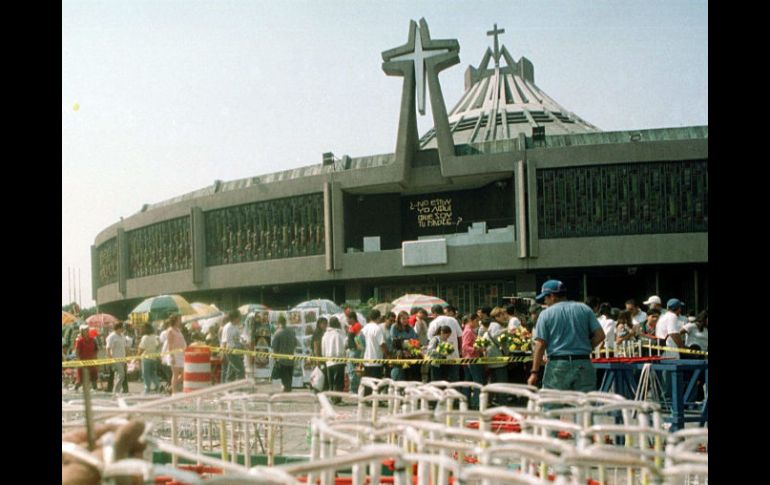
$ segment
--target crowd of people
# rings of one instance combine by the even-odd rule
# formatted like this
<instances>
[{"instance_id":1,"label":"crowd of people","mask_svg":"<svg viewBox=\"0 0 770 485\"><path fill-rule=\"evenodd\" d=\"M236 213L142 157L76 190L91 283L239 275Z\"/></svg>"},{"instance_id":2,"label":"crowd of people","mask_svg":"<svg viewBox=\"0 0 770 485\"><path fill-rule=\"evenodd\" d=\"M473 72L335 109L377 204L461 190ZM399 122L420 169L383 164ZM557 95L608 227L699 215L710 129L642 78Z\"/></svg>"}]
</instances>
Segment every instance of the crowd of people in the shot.
<instances>
[{"instance_id":1,"label":"crowd of people","mask_svg":"<svg viewBox=\"0 0 770 485\"><path fill-rule=\"evenodd\" d=\"M578 390L595 389L596 384L589 358L592 350L615 349L640 339L667 348L664 357L680 357L675 348L708 351L708 312L684 314L685 304L676 298L669 299L664 309L660 297L653 295L643 302L645 311L631 298L621 310L595 297L582 302L570 302L565 299L566 290L560 282L553 280L546 283L528 313L519 312L514 305L493 307L484 306L462 315L454 306L435 305L428 311L420 306L396 313L371 309L366 317L346 305L342 314L318 319L309 343L311 354L319 357L365 359L363 363L351 362L328 362L320 366L324 373L326 390L357 393L362 376L389 377L395 380L428 381L471 381L479 384L513 382L572 388ZM182 326L180 315L172 315L162 321L135 325L119 322L108 331L97 335L86 325L79 325L77 337L64 337L62 358L83 360L136 356L136 360L103 366L101 375L96 366L88 367L91 386L116 394L128 392L127 373L140 371L145 393L181 392L184 363L183 350L190 343L197 342L225 349L220 375L221 383L245 378L245 365L250 359L229 350L254 349L260 327L266 325L253 316L245 319L237 309L227 313L220 324L213 324L203 333L198 326ZM277 354L293 354L302 339L283 318L275 328L270 324L270 349ZM533 353L533 361L458 365L441 363L441 359L507 356L516 352ZM294 360L275 359L271 378L281 380L284 392L291 392L294 367ZM470 407L478 407L478 394L468 391ZM392 362L430 357L431 363ZM84 368L78 368L76 390L82 385ZM156 355L161 353L162 357L143 358L141 354ZM570 368L579 369L577 377L569 372ZM686 358L704 358L701 353Z\"/></svg>"},{"instance_id":2,"label":"crowd of people","mask_svg":"<svg viewBox=\"0 0 770 485\"><path fill-rule=\"evenodd\" d=\"M110 327L103 327L100 331L83 324L77 326L78 333L75 337L70 331L62 340L62 360L122 359L121 361L101 366L78 367L75 391L83 385L83 373L86 368L92 389L119 394L129 392L128 385L129 374L141 376L145 393L173 393L182 391L184 359L182 350L186 349L188 342L204 340L194 338L191 334L181 323L181 315L174 314L162 321L134 325L129 322L118 322ZM127 361L123 359L131 356L137 357ZM146 359L142 354L154 355Z\"/></svg>"}]
</instances>

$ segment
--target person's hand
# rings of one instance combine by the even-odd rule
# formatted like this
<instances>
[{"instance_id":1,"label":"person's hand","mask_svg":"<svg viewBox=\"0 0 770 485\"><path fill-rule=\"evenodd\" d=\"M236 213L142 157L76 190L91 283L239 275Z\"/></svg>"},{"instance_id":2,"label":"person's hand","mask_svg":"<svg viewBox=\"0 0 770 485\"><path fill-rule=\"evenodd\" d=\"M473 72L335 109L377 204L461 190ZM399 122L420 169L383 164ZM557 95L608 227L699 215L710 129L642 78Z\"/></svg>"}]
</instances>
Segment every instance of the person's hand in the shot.
<instances>
[{"instance_id":1,"label":"person's hand","mask_svg":"<svg viewBox=\"0 0 770 485\"><path fill-rule=\"evenodd\" d=\"M531 373L528 378L527 383L528 385L535 386L537 385L538 377L539 377L538 374L534 373Z\"/></svg>"},{"instance_id":2,"label":"person's hand","mask_svg":"<svg viewBox=\"0 0 770 485\"><path fill-rule=\"evenodd\" d=\"M139 438L145 430L145 424L141 421L130 421L122 425L115 424L103 425L95 425L94 432L95 449L90 454L99 461L103 462L103 435L109 432L115 432L113 444L114 461L126 458L141 458L146 445L139 443ZM99 470L67 454L62 453L62 485L101 485L101 480ZM62 434L62 441L70 442L87 449L87 437L85 428L80 428L75 430ZM141 477L126 477L115 480L118 485L139 485L143 482Z\"/></svg>"}]
</instances>

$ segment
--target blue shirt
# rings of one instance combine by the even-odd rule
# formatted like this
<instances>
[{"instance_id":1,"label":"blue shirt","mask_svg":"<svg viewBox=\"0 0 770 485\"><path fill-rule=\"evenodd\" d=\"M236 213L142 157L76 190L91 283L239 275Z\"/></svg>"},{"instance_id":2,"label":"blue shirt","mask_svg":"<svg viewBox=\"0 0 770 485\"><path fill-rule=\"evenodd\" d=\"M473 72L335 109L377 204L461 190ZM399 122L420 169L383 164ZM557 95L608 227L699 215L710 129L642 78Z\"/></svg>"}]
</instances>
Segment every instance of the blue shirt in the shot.
<instances>
[{"instance_id":1,"label":"blue shirt","mask_svg":"<svg viewBox=\"0 0 770 485\"><path fill-rule=\"evenodd\" d=\"M596 330L602 328L590 307L580 302L568 301L563 301L550 306L539 315L533 334L533 338L545 341L548 356L569 355L588 355L592 352L591 337Z\"/></svg>"},{"instance_id":2,"label":"blue shirt","mask_svg":"<svg viewBox=\"0 0 770 485\"><path fill-rule=\"evenodd\" d=\"M407 325L404 330L400 330L396 324L391 325L390 333L391 339L418 339L417 335L413 327Z\"/></svg>"}]
</instances>

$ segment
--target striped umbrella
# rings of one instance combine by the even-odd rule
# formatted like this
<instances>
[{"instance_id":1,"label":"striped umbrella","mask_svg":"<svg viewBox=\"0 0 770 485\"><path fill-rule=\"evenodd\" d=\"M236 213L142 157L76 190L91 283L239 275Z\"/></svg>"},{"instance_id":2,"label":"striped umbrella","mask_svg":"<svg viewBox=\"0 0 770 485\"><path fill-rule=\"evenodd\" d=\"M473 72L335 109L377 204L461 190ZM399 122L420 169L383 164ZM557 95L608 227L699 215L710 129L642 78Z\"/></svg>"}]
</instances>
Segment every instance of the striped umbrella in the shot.
<instances>
[{"instance_id":1,"label":"striped umbrella","mask_svg":"<svg viewBox=\"0 0 770 485\"><path fill-rule=\"evenodd\" d=\"M255 312L259 312L270 311L270 308L262 304L257 304L252 303L248 304L245 304L239 307L238 308L239 312L244 316L248 315L250 313Z\"/></svg>"},{"instance_id":2,"label":"striped umbrella","mask_svg":"<svg viewBox=\"0 0 770 485\"><path fill-rule=\"evenodd\" d=\"M91 328L95 328L100 329L104 327L111 328L114 324L118 322L117 318L109 314L103 313L98 313L87 318L86 322Z\"/></svg>"},{"instance_id":3,"label":"striped umbrella","mask_svg":"<svg viewBox=\"0 0 770 485\"><path fill-rule=\"evenodd\" d=\"M62 326L72 323L78 320L78 318L72 314L68 312L64 311L62 311Z\"/></svg>"},{"instance_id":4,"label":"striped umbrella","mask_svg":"<svg viewBox=\"0 0 770 485\"><path fill-rule=\"evenodd\" d=\"M133 323L141 323L153 320L161 320L166 318L172 314L179 314L183 316L197 314L192 306L182 297L178 295L161 295L149 298L143 301L131 311L130 316Z\"/></svg>"},{"instance_id":5,"label":"striped umbrella","mask_svg":"<svg viewBox=\"0 0 770 485\"><path fill-rule=\"evenodd\" d=\"M430 313L432 306L438 304L445 307L449 304L438 297L419 294L407 294L398 298L392 302L394 307L390 310L397 314L401 311L409 312L412 308L417 307L423 308Z\"/></svg>"}]
</instances>

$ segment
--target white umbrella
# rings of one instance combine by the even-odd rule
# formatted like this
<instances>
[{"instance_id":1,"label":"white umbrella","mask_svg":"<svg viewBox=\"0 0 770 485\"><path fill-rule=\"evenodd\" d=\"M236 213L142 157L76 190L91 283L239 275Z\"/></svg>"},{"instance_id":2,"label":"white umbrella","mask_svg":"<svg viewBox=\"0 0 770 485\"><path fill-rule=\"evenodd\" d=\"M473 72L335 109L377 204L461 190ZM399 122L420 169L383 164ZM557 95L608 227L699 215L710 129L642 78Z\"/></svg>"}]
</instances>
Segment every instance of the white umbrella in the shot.
<instances>
[{"instance_id":1,"label":"white umbrella","mask_svg":"<svg viewBox=\"0 0 770 485\"><path fill-rule=\"evenodd\" d=\"M343 312L343 309L338 305L332 301L327 299L313 299L300 303L290 310L293 311L308 309L317 309L320 314L335 314Z\"/></svg>"},{"instance_id":2,"label":"white umbrella","mask_svg":"<svg viewBox=\"0 0 770 485\"><path fill-rule=\"evenodd\" d=\"M196 313L192 315L187 315L182 317L182 322L186 324L191 322L203 320L223 315L223 312L216 307L217 306L198 302L194 302L189 305L194 309Z\"/></svg>"},{"instance_id":3,"label":"white umbrella","mask_svg":"<svg viewBox=\"0 0 770 485\"><path fill-rule=\"evenodd\" d=\"M407 294L398 298L392 302L394 306L391 311L397 314L401 311L410 312L411 308L418 307L425 309L429 314L433 305L438 304L445 307L449 304L438 297L419 294Z\"/></svg>"}]
</instances>

